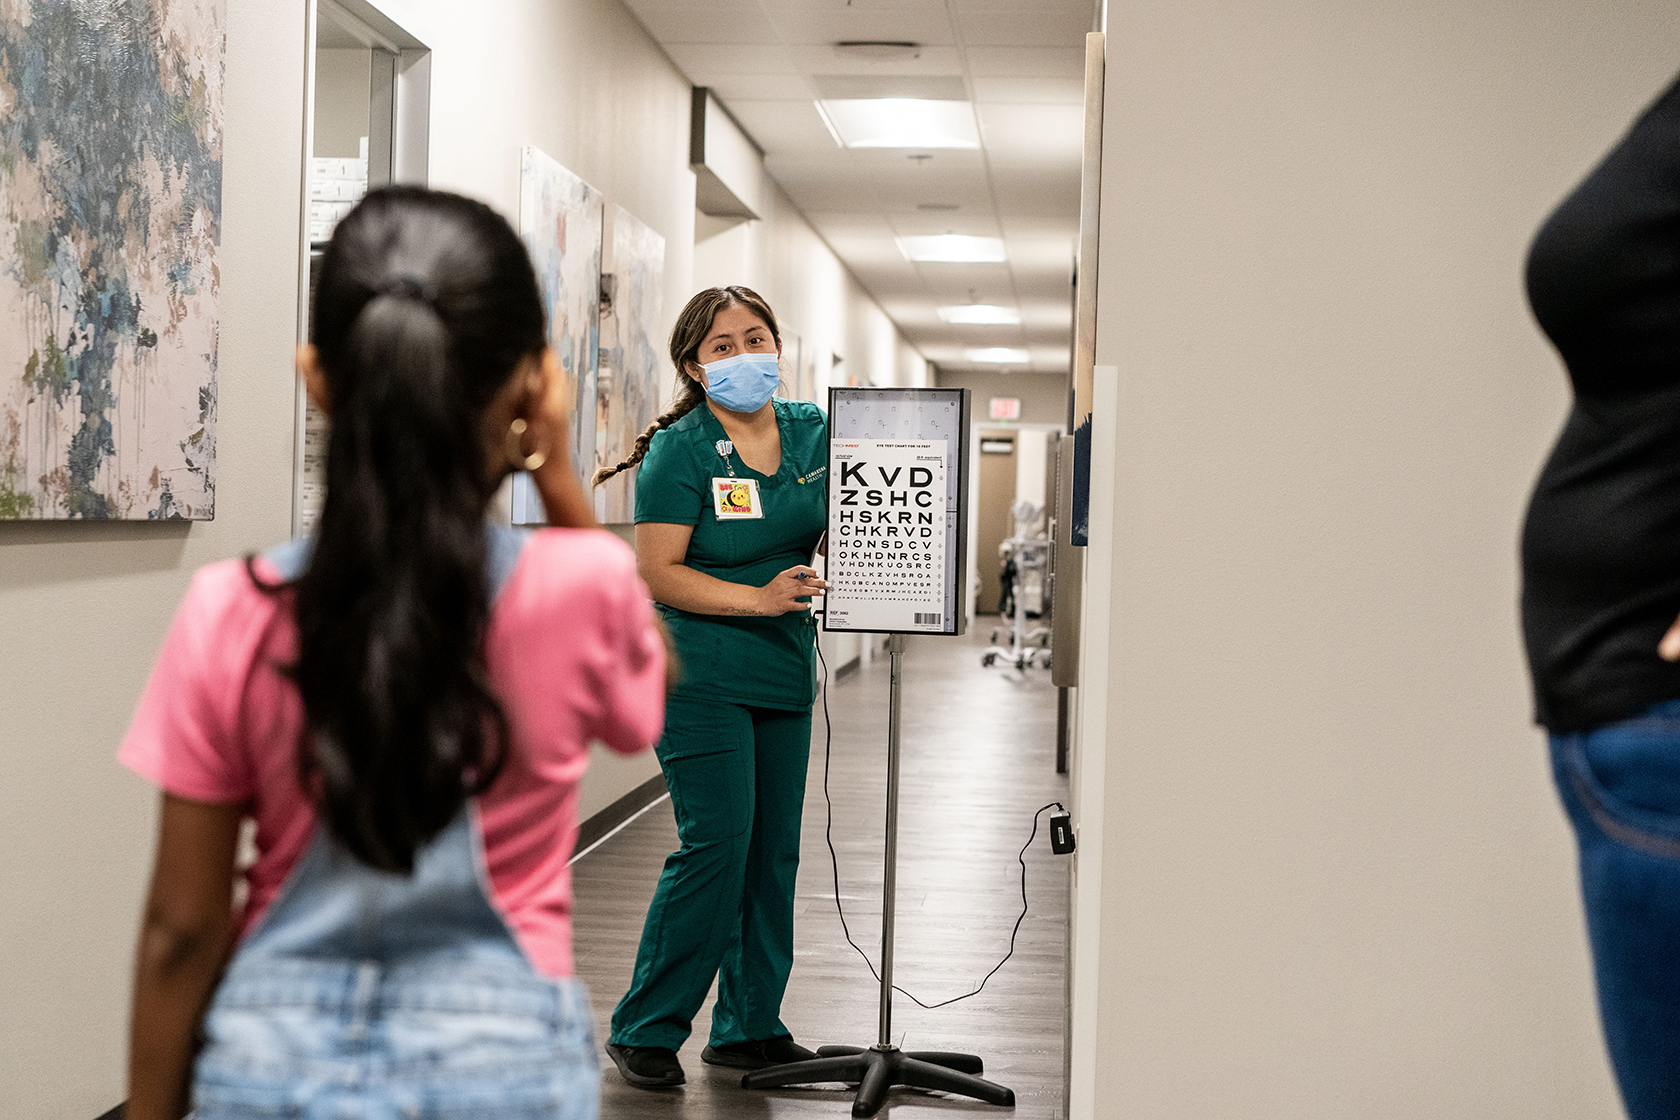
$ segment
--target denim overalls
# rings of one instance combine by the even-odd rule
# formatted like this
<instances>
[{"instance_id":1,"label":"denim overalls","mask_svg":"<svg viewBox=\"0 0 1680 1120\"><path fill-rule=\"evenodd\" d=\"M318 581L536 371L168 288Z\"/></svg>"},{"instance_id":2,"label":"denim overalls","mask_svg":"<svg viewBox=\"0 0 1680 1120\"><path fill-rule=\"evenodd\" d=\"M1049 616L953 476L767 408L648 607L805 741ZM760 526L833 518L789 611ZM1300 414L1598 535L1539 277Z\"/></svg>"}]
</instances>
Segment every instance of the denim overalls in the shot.
<instances>
[{"instance_id":1,"label":"denim overalls","mask_svg":"<svg viewBox=\"0 0 1680 1120\"><path fill-rule=\"evenodd\" d=\"M416 1120L420 1118L590 1120L597 1114L599 1084L588 993L577 979L556 980L537 974L491 901L474 804L417 853L412 876L376 871L352 857L321 824L280 893L232 959L207 1012L193 1089L197 1120L288 1116L308 1120ZM494 527L491 531L491 587L499 592L516 562L525 535ZM307 559L307 542L293 542L267 554L288 580Z\"/></svg>"}]
</instances>

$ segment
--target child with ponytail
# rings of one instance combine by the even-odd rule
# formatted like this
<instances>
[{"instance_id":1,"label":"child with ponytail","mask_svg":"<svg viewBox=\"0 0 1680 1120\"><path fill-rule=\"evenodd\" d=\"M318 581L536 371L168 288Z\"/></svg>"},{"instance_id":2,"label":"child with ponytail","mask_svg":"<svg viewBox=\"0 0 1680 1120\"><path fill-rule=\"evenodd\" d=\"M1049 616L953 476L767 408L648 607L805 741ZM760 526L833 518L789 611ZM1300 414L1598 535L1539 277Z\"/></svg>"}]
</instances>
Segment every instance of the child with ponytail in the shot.
<instances>
[{"instance_id":1,"label":"child with ponytail","mask_svg":"<svg viewBox=\"0 0 1680 1120\"><path fill-rule=\"evenodd\" d=\"M591 738L624 752L642 749L661 732L665 653L629 548L595 528L565 445L568 419L533 270L517 235L485 205L412 187L374 191L338 227L324 260L300 368L313 399L332 416L326 501L317 535L196 574L121 750L121 761L162 788L159 843L136 964L128 1120L176 1120L190 1105L200 1120L281 1115L594 1117L598 1085L588 996L572 975L569 858L576 837L576 794ZM502 479L514 468L532 471L556 528L528 535L488 524L486 510ZM236 840L244 820L253 819L256 860L243 874L248 897L234 909Z\"/></svg>"}]
</instances>

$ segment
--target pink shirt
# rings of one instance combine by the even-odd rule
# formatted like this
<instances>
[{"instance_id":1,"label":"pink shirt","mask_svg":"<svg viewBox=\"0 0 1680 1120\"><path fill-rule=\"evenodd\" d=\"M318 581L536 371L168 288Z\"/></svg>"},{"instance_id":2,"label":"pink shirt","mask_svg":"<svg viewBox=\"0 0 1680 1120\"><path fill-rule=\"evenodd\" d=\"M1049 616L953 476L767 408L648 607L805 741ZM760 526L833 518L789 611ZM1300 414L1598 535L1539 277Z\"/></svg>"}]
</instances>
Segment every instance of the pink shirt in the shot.
<instances>
[{"instance_id":1,"label":"pink shirt","mask_svg":"<svg viewBox=\"0 0 1680 1120\"><path fill-rule=\"evenodd\" d=\"M577 785L588 764L588 742L596 738L620 753L638 752L658 737L662 727L665 655L631 549L604 531L549 529L533 534L492 608L487 637L488 670L513 731L506 766L492 788L477 800L493 899L537 970L551 977L572 975L570 859L575 842ZM255 588L239 559L208 565L194 574L119 754L120 761L171 794L195 801L244 804L256 823L257 861L246 873L250 893L241 931L247 931L274 898L312 837L315 812L297 782L296 751L303 723L302 700L277 667L295 658L296 626L283 601ZM272 566L259 558L256 571L267 581L279 578Z\"/></svg>"}]
</instances>

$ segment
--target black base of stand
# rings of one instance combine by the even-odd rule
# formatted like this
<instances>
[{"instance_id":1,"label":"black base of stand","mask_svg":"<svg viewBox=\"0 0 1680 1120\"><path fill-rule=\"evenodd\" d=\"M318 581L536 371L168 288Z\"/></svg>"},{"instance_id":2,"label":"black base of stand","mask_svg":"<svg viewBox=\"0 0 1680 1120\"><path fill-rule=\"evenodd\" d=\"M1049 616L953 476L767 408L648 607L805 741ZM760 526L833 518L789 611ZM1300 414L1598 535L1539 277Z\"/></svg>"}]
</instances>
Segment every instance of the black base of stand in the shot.
<instances>
[{"instance_id":1,"label":"black base of stand","mask_svg":"<svg viewBox=\"0 0 1680 1120\"><path fill-rule=\"evenodd\" d=\"M999 1106L1013 1107L1016 1101L1012 1090L977 1076L983 1071L983 1062L975 1055L941 1052L904 1052L892 1047L859 1048L826 1045L818 1050L819 1058L764 1069L743 1076L742 1087L750 1090L827 1082L841 1082L859 1085L851 1112L854 1118L873 1117L884 1104L890 1087L901 1086L950 1092Z\"/></svg>"}]
</instances>

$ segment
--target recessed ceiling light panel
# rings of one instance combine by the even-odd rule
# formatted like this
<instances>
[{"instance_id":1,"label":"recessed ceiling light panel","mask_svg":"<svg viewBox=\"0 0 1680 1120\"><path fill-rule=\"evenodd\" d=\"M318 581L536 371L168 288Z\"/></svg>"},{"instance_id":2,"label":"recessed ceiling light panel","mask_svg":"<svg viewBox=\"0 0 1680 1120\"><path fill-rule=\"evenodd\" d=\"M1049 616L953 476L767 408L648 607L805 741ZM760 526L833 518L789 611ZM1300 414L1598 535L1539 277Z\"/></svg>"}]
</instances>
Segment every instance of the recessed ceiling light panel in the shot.
<instances>
[{"instance_id":1,"label":"recessed ceiling light panel","mask_svg":"<svg viewBox=\"0 0 1680 1120\"><path fill-rule=\"evenodd\" d=\"M972 103L964 101L905 98L873 98L869 99L833 99L817 101L817 108L844 147L858 148L978 149L980 141Z\"/></svg>"},{"instance_id":2,"label":"recessed ceiling light panel","mask_svg":"<svg viewBox=\"0 0 1680 1120\"><path fill-rule=\"evenodd\" d=\"M986 304L964 305L938 307L938 313L943 322L955 324L1001 324L1012 325L1019 324L1021 319L1019 311L1013 308Z\"/></svg>"},{"instance_id":3,"label":"recessed ceiling light panel","mask_svg":"<svg viewBox=\"0 0 1680 1120\"><path fill-rule=\"evenodd\" d=\"M996 364L1027 364L1031 357L1026 349L1018 348L992 347L987 348L967 349L964 356L971 362Z\"/></svg>"},{"instance_id":4,"label":"recessed ceiling light panel","mask_svg":"<svg viewBox=\"0 0 1680 1120\"><path fill-rule=\"evenodd\" d=\"M950 234L943 235L900 237L895 240L906 259L915 262L983 263L1003 262L1007 260L1002 240L995 238Z\"/></svg>"}]
</instances>

